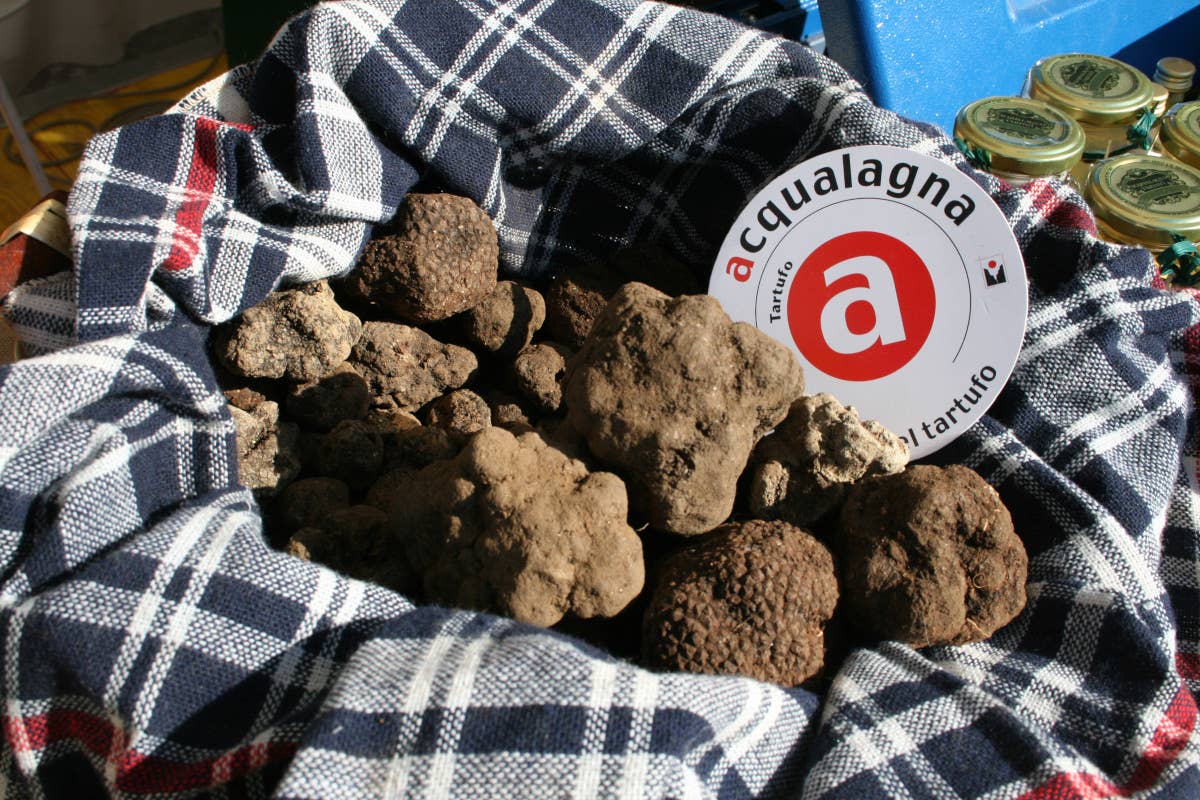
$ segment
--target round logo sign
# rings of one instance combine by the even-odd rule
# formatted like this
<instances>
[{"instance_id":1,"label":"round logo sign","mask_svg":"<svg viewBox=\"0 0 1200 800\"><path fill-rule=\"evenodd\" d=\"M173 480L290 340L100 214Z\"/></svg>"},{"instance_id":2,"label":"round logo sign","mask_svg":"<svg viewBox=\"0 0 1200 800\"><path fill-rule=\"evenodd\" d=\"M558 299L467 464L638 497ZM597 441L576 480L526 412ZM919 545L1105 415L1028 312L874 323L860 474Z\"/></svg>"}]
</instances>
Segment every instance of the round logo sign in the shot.
<instances>
[{"instance_id":1,"label":"round logo sign","mask_svg":"<svg viewBox=\"0 0 1200 800\"><path fill-rule=\"evenodd\" d=\"M793 348L804 367L808 392L829 392L867 419L876 419L905 439L915 458L932 453L954 439L985 413L1011 373L1023 338L1027 304L1025 271L1019 248L1003 214L979 186L948 163L899 148L871 145L825 153L795 166L764 187L742 211L723 244L709 284L709 293L719 298L732 319L750 322Z\"/></svg>"}]
</instances>

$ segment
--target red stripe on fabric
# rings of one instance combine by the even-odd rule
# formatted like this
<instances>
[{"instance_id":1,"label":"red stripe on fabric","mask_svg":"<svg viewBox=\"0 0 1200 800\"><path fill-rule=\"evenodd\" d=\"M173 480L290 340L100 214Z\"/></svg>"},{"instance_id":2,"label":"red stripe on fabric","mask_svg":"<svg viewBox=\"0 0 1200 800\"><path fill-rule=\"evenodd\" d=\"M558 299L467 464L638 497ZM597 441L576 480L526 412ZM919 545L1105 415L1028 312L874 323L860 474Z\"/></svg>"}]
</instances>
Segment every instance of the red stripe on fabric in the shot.
<instances>
[{"instance_id":1,"label":"red stripe on fabric","mask_svg":"<svg viewBox=\"0 0 1200 800\"><path fill-rule=\"evenodd\" d=\"M208 118L196 118L192 158L185 187L185 197L175 215L172 247L161 268L169 271L178 271L190 267L197 253L204 211L210 202L217 175L217 132L224 124Z\"/></svg>"},{"instance_id":2,"label":"red stripe on fabric","mask_svg":"<svg viewBox=\"0 0 1200 800\"><path fill-rule=\"evenodd\" d=\"M1119 794L1119 790L1115 785L1101 777L1084 773L1056 775L1035 789L1020 796L1017 800L1098 800Z\"/></svg>"},{"instance_id":3,"label":"red stripe on fabric","mask_svg":"<svg viewBox=\"0 0 1200 800\"><path fill-rule=\"evenodd\" d=\"M1188 653L1177 653L1176 658L1176 669L1180 676L1188 680L1200 680L1200 654Z\"/></svg>"},{"instance_id":4,"label":"red stripe on fabric","mask_svg":"<svg viewBox=\"0 0 1200 800\"><path fill-rule=\"evenodd\" d=\"M74 710L59 710L21 718L5 717L3 723L5 739L14 752L39 752L54 744L73 743L99 757L107 759L113 751L121 753L117 766L116 790L136 794L192 790L222 785L264 768L267 764L292 757L297 749L294 743L256 743L212 757L192 762L182 762L148 754L125 750L126 735L124 729L99 716Z\"/></svg>"},{"instance_id":5,"label":"red stripe on fabric","mask_svg":"<svg viewBox=\"0 0 1200 800\"><path fill-rule=\"evenodd\" d=\"M43 750L51 743L67 740L74 740L91 753L105 758L113 748L114 736L124 742L124 731L107 720L88 713L68 710L59 710L48 713L15 719L5 718L4 726L6 739L11 747L18 752L33 752Z\"/></svg>"},{"instance_id":6,"label":"red stripe on fabric","mask_svg":"<svg viewBox=\"0 0 1200 800\"><path fill-rule=\"evenodd\" d=\"M1187 745L1197 721L1197 707L1194 697L1185 687L1176 694L1152 737L1150 744L1123 787L1123 793L1128 794L1146 789L1158 781L1163 772Z\"/></svg>"},{"instance_id":7,"label":"red stripe on fabric","mask_svg":"<svg viewBox=\"0 0 1200 800\"><path fill-rule=\"evenodd\" d=\"M134 752L126 754L119 765L116 787L121 792L140 794L164 793L223 785L260 769L270 763L290 758L298 747L292 743L258 743L234 750L217 757L193 762L182 762Z\"/></svg>"},{"instance_id":8,"label":"red stripe on fabric","mask_svg":"<svg viewBox=\"0 0 1200 800\"><path fill-rule=\"evenodd\" d=\"M1145 750L1125 784L1119 787L1103 777L1085 773L1059 774L1022 796L1017 800L1102 800L1115 797L1127 797L1152 786L1186 746L1195 728L1198 713L1195 699L1185 687L1181 687L1172 700Z\"/></svg>"},{"instance_id":9,"label":"red stripe on fabric","mask_svg":"<svg viewBox=\"0 0 1200 800\"><path fill-rule=\"evenodd\" d=\"M1033 207L1048 223L1060 227L1083 230L1093 235L1097 233L1093 218L1083 206L1067 201L1058 195L1050 184L1044 181L1034 181L1028 185L1028 194Z\"/></svg>"}]
</instances>

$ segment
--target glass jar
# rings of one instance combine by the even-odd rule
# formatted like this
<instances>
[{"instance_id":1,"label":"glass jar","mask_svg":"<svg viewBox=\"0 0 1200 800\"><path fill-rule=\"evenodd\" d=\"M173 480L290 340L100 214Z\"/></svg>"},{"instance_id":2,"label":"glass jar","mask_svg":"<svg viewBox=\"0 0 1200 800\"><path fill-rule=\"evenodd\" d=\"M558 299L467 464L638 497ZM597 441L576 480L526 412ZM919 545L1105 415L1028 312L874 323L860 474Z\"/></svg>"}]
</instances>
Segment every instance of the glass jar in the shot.
<instances>
[{"instance_id":1,"label":"glass jar","mask_svg":"<svg viewBox=\"0 0 1200 800\"><path fill-rule=\"evenodd\" d=\"M1084 188L1084 196L1093 211L1100 235L1109 242L1143 246L1158 256L1181 240L1191 243L1200 238L1200 170L1179 161L1153 153L1135 152L1102 160L1093 165Z\"/></svg>"},{"instance_id":2,"label":"glass jar","mask_svg":"<svg viewBox=\"0 0 1200 800\"><path fill-rule=\"evenodd\" d=\"M954 137L973 149L987 152L987 163L984 169L1016 186L1021 186L1033 179L1051 176L1070 178L1069 172L1079 161L1084 148L1085 136L1079 124L1049 104L1031 98L998 96L983 98L970 103L959 110L954 123Z\"/></svg>"},{"instance_id":3,"label":"glass jar","mask_svg":"<svg viewBox=\"0 0 1200 800\"><path fill-rule=\"evenodd\" d=\"M1163 118L1160 133L1159 148L1164 154L1195 167L1200 168L1200 101L1175 104Z\"/></svg>"},{"instance_id":4,"label":"glass jar","mask_svg":"<svg viewBox=\"0 0 1200 800\"><path fill-rule=\"evenodd\" d=\"M1144 135L1135 144L1143 150L1154 134L1147 126L1154 107L1154 84L1139 70L1119 60L1096 55L1073 53L1052 56L1038 60L1028 74L1024 94L1052 105L1078 122L1085 133L1085 148L1080 162L1072 172L1083 183L1092 162L1135 148L1130 136L1130 128L1139 125L1147 127Z\"/></svg>"},{"instance_id":5,"label":"glass jar","mask_svg":"<svg viewBox=\"0 0 1200 800\"><path fill-rule=\"evenodd\" d=\"M1195 66L1187 59L1176 57L1164 57L1157 62L1152 81L1168 90L1167 106L1168 108L1182 101L1187 93L1191 90L1195 73Z\"/></svg>"}]
</instances>

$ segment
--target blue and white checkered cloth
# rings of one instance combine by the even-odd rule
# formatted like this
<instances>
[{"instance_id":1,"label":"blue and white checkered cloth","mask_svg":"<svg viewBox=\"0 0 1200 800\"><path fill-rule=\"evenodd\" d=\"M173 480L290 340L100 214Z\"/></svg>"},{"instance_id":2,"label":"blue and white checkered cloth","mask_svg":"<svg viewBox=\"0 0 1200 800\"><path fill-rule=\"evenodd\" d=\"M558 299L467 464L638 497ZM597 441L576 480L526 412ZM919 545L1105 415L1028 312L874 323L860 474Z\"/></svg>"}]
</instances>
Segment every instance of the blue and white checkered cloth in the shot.
<instances>
[{"instance_id":1,"label":"blue and white checkered cloth","mask_svg":"<svg viewBox=\"0 0 1200 800\"><path fill-rule=\"evenodd\" d=\"M631 0L346 0L321 4L283 29L260 61L204 87L172 112L93 139L69 201L76 273L23 286L9 300L13 323L40 354L0 371L0 647L4 723L0 797L616 797L1005 798L1200 797L1200 514L1193 401L1200 386L1200 308L1193 293L1165 290L1146 251L1102 244L1078 195L1054 180L1015 189L970 169L946 137L877 108L836 64L797 45L694 10ZM238 314L279 284L345 273L370 233L420 180L475 198L496 222L506 274L532 276L603 258L628 242L656 242L705 275L727 226L753 191L786 166L828 149L870 143L898 145L944 159L981 181L1014 226L1031 276L1029 329L1015 374L989 415L937 458L972 466L1000 491L1031 554L1027 609L986 643L918 651L893 643L852 651L822 695L735 678L649 673L566 637L486 615L428 607L269 549L252 494L237 484L233 425L205 354L207 326Z\"/></svg>"}]
</instances>

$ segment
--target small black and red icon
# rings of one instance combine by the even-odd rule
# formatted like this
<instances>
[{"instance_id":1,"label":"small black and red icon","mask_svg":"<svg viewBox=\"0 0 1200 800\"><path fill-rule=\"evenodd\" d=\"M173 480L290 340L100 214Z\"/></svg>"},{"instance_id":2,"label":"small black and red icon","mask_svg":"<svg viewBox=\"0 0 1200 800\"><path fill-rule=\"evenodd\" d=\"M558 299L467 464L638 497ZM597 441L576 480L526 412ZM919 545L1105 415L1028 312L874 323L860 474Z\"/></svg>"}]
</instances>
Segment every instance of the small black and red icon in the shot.
<instances>
[{"instance_id":1,"label":"small black and red icon","mask_svg":"<svg viewBox=\"0 0 1200 800\"><path fill-rule=\"evenodd\" d=\"M988 287L1000 285L1006 282L1003 260L998 254L985 259L979 259L982 267L986 284Z\"/></svg>"}]
</instances>

